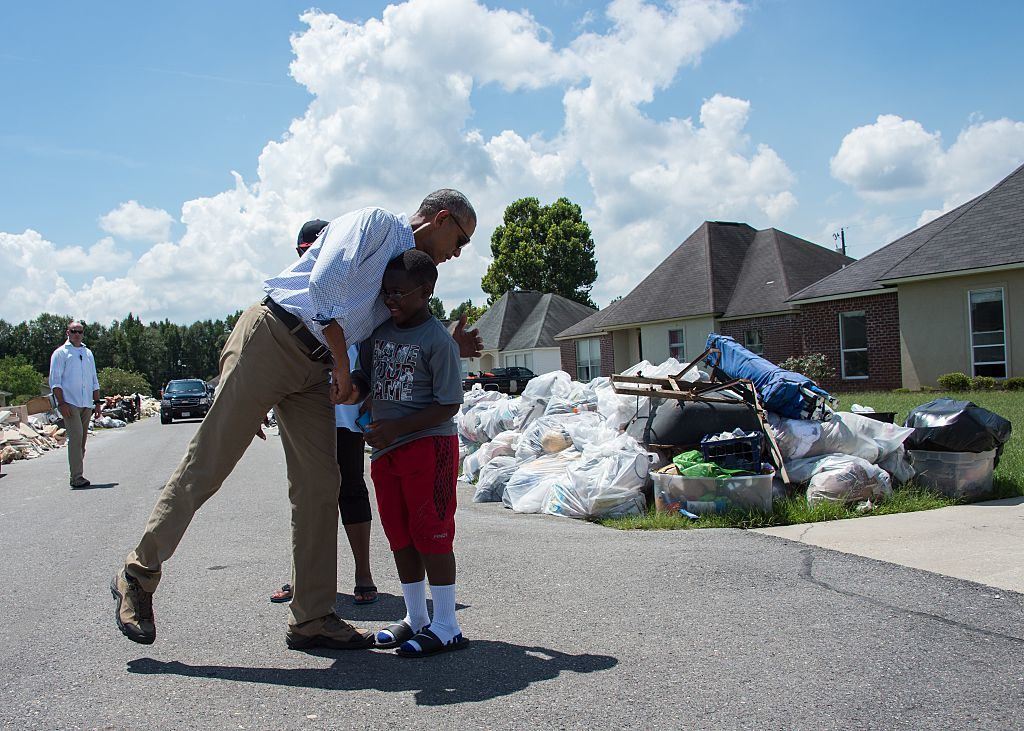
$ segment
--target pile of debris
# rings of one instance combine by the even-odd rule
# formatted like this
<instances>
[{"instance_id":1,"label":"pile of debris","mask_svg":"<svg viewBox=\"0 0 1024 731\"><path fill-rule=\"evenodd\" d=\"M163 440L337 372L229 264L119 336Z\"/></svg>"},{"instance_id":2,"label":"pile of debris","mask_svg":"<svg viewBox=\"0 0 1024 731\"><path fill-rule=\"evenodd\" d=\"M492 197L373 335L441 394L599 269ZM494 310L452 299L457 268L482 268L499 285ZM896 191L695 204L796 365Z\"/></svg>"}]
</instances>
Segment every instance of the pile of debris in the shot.
<instances>
[{"instance_id":1,"label":"pile of debris","mask_svg":"<svg viewBox=\"0 0 1024 731\"><path fill-rule=\"evenodd\" d=\"M542 513L588 519L642 514L652 496L657 509L691 517L736 509L771 511L773 500L801 490L809 504L828 501L869 509L892 493L892 483L903 484L916 476L914 460L929 455L929 469L935 470L940 457L956 471L952 482L991 486L991 459L987 483L977 475L979 459L912 451L903 445L924 425L909 421L904 428L891 423L893 414L834 412L835 399L805 376L782 369L742 347L729 337L711 334L706 352L689 364L671 358L656 366L645 360L621 374L580 384L562 370L534 378L517 398L475 387L467 393L457 419L463 480L476 484L475 502L500 501L517 512ZM960 429L985 435L966 451L993 450L1010 436L1010 423L973 405L959 403L931 409L942 413L971 411ZM961 433L955 444L968 441Z\"/></svg>"},{"instance_id":2,"label":"pile of debris","mask_svg":"<svg viewBox=\"0 0 1024 731\"><path fill-rule=\"evenodd\" d=\"M10 409L1 409L0 414L0 463L5 464L21 459L29 459L40 456L44 452L64 446L66 439L65 430L56 424L48 424L34 417L26 417L24 410Z\"/></svg>"}]
</instances>

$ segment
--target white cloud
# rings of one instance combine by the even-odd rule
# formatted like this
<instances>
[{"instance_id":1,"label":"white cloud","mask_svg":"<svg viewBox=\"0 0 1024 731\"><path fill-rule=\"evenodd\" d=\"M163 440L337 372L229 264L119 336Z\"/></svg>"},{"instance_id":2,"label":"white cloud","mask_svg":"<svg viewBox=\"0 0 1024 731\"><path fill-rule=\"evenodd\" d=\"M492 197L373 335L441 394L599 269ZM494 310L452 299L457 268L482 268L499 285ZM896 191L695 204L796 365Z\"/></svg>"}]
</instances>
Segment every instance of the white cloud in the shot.
<instances>
[{"instance_id":1,"label":"white cloud","mask_svg":"<svg viewBox=\"0 0 1024 731\"><path fill-rule=\"evenodd\" d=\"M161 209L148 208L133 200L129 200L99 218L99 225L106 232L123 239L154 242L167 240L174 220L170 214Z\"/></svg>"},{"instance_id":2,"label":"white cloud","mask_svg":"<svg viewBox=\"0 0 1024 731\"><path fill-rule=\"evenodd\" d=\"M132 255L128 252L117 248L112 238L105 237L86 250L78 246L56 250L53 259L53 264L58 271L79 273L108 272L119 269L131 261Z\"/></svg>"},{"instance_id":3,"label":"white cloud","mask_svg":"<svg viewBox=\"0 0 1024 731\"><path fill-rule=\"evenodd\" d=\"M529 13L489 8L474 0L412 0L387 7L380 17L359 24L314 10L300 16L308 28L292 36L292 77L314 96L307 109L259 153L256 179L247 183L236 174L233 188L182 204L183 236L169 241L172 216L130 200L101 218L102 228L116 237L155 242L124 272L110 273L75 291L54 271L37 273L67 306L86 317L120 317L130 309L146 318L190 319L222 315L259 299L262 280L290 262L295 231L309 217L329 218L365 204L408 212L433 188L453 185L469 194L480 216L473 246L442 270L438 293L449 307L468 297L480 301L479 281L489 261L489 239L508 202L532 194L547 203L577 185L598 246L600 280L594 296L604 302L635 284L705 217L779 221L794 207L793 174L775 151L746 134L751 104L719 93L701 103L697 122L688 117L654 118L644 107L676 82L683 67L696 64L707 49L738 31L743 18L740 4L713 0L612 0L605 10L607 32L585 31L558 45ZM486 133L473 127L473 91L488 84L509 92L555 88L563 92L561 127L531 135L516 130L516 108L509 107L505 130ZM90 262L112 254L113 245L101 242L84 254ZM13 311L27 317L49 305L38 297ZM620 258L624 247L633 254L625 267Z\"/></svg>"},{"instance_id":4,"label":"white cloud","mask_svg":"<svg viewBox=\"0 0 1024 731\"><path fill-rule=\"evenodd\" d=\"M972 114L969 125L960 132L955 142L944 151L940 132L929 132L919 122L894 115L880 115L875 123L856 128L845 136L830 164L833 177L849 185L866 200L877 202L906 199L938 198L942 200L942 208L925 210L918 221L920 225L965 202L990 187L1024 161L1024 122L1002 119L986 122Z\"/></svg>"}]
</instances>

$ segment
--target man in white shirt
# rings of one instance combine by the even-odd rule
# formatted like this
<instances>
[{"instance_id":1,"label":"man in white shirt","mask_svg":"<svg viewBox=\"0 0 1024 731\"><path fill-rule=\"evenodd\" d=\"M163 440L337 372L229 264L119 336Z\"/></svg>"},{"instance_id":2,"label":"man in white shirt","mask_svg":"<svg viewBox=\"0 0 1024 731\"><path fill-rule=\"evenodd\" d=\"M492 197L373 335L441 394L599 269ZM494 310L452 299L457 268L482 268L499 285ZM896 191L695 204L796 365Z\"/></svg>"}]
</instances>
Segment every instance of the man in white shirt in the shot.
<instances>
[{"instance_id":1,"label":"man in white shirt","mask_svg":"<svg viewBox=\"0 0 1024 731\"><path fill-rule=\"evenodd\" d=\"M49 384L65 422L71 488L84 488L92 483L83 477L85 448L90 418L93 413L100 416L99 386L93 353L83 343L84 327L79 321L72 321L67 328L67 341L51 354Z\"/></svg>"},{"instance_id":2,"label":"man in white shirt","mask_svg":"<svg viewBox=\"0 0 1024 731\"><path fill-rule=\"evenodd\" d=\"M111 581L117 627L132 641L150 645L157 637L151 598L160 580L163 561L171 557L198 508L218 490L253 439L269 409L274 408L286 459L292 515L293 582L286 641L291 649L319 648L360 649L373 645L373 634L345 622L334 613L337 584L337 537L339 486L334 405L347 401L352 392L348 345L360 342L391 315L379 295L384 269L392 258L413 247L428 253L437 265L458 256L476 229L476 213L466 197L456 190L442 189L428 195L410 218L378 208L365 208L334 219L301 258L264 284L267 297L241 314L222 351L218 395L153 509L141 540ZM464 331L464 318L454 334L464 357L480 351L482 343L476 331Z\"/></svg>"}]
</instances>

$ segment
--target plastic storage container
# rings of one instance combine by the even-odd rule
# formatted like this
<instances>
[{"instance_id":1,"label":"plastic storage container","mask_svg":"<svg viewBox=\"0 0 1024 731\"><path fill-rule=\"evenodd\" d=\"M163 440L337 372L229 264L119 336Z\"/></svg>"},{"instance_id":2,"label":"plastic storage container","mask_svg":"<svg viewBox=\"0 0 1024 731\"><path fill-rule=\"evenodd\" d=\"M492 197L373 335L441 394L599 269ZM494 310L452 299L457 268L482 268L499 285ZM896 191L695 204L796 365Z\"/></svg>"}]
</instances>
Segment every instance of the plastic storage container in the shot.
<instances>
[{"instance_id":1,"label":"plastic storage container","mask_svg":"<svg viewBox=\"0 0 1024 731\"><path fill-rule=\"evenodd\" d=\"M742 477L717 478L685 477L680 475L651 472L656 509L662 512L677 512L681 508L696 514L719 513L734 509L754 509L770 512L772 508L772 482L775 472L769 468L764 474Z\"/></svg>"},{"instance_id":2,"label":"plastic storage container","mask_svg":"<svg viewBox=\"0 0 1024 731\"><path fill-rule=\"evenodd\" d=\"M916 475L915 479L922 485L938 491L950 497L966 499L975 499L991 492L994 467L995 450L978 453L962 452L944 452L920 450L909 450Z\"/></svg>"}]
</instances>

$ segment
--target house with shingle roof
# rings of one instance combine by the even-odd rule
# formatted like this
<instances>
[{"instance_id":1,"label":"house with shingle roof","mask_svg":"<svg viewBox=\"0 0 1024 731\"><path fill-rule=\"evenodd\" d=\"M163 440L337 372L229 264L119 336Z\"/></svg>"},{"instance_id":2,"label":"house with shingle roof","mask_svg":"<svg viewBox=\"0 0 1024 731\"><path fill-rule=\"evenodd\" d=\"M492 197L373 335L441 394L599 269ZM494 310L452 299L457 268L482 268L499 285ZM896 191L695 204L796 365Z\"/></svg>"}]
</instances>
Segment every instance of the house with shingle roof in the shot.
<instances>
[{"instance_id":1,"label":"house with shingle roof","mask_svg":"<svg viewBox=\"0 0 1024 731\"><path fill-rule=\"evenodd\" d=\"M758 230L744 223L706 221L629 293L602 310L561 331L556 338L561 344L562 368L580 380L619 372L644 359L656 363L671 356L686 362L702 353L709 332L729 334L752 350L776 362L803 353L799 306L788 300L794 293L854 262L851 258L773 228Z\"/></svg>"},{"instance_id":2,"label":"house with shingle roof","mask_svg":"<svg viewBox=\"0 0 1024 731\"><path fill-rule=\"evenodd\" d=\"M794 293L787 301L802 310L805 351L824 353L836 371L835 377L822 385L836 390L908 388L935 385L940 374L955 372L999 378L1024 375L1024 165L988 191L898 239L862 259Z\"/></svg>"},{"instance_id":3,"label":"house with shingle roof","mask_svg":"<svg viewBox=\"0 0 1024 731\"><path fill-rule=\"evenodd\" d=\"M480 358L463 359L463 371L488 371L494 368L515 366L528 368L538 375L561 368L560 348L554 335L597 312L592 308L556 294L531 291L507 291L471 326L478 329L484 344Z\"/></svg>"}]
</instances>

